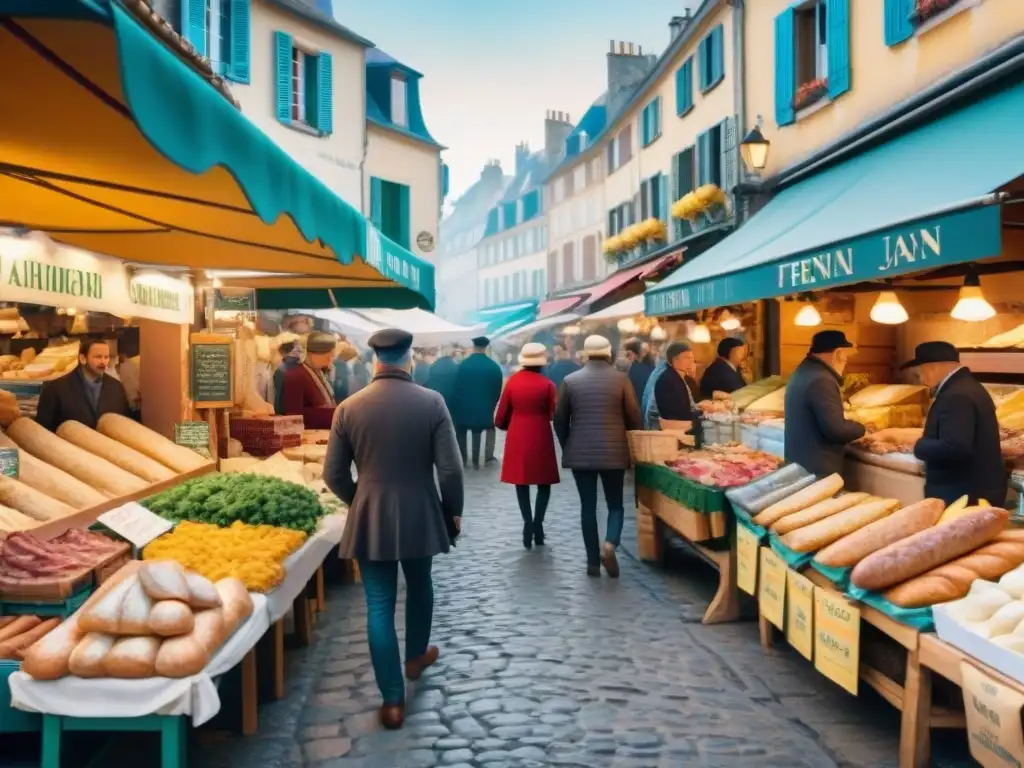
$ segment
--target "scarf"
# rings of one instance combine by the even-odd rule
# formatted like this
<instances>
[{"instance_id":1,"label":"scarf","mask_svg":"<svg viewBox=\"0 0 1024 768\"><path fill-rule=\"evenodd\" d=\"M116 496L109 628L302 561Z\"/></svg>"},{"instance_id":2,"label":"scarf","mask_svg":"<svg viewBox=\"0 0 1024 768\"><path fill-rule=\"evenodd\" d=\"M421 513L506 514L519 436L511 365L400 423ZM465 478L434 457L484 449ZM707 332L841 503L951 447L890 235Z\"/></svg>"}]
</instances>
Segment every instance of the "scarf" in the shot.
<instances>
[{"instance_id":1,"label":"scarf","mask_svg":"<svg viewBox=\"0 0 1024 768\"><path fill-rule=\"evenodd\" d=\"M332 390L323 372L316 369L307 362L301 364L313 381L323 400L322 406L336 407L337 403L334 398Z\"/></svg>"}]
</instances>

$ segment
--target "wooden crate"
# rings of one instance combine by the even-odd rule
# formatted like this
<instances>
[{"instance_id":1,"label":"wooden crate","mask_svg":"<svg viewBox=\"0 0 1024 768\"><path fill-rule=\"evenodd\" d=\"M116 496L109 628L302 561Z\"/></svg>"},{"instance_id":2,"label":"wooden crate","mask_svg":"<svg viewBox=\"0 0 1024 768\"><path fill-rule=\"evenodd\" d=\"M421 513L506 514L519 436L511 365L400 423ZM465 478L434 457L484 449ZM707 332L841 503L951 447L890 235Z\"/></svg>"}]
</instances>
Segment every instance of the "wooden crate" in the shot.
<instances>
[{"instance_id":1,"label":"wooden crate","mask_svg":"<svg viewBox=\"0 0 1024 768\"><path fill-rule=\"evenodd\" d=\"M634 462L656 464L662 464L677 457L684 450L694 445L694 437L678 431L648 431L634 430L627 433L632 458Z\"/></svg>"},{"instance_id":2,"label":"wooden crate","mask_svg":"<svg viewBox=\"0 0 1024 768\"><path fill-rule=\"evenodd\" d=\"M695 542L705 541L709 539L724 536L726 532L726 522L724 512L717 512L710 514L703 514L684 506L659 493L654 511L655 515L673 530L690 541Z\"/></svg>"}]
</instances>

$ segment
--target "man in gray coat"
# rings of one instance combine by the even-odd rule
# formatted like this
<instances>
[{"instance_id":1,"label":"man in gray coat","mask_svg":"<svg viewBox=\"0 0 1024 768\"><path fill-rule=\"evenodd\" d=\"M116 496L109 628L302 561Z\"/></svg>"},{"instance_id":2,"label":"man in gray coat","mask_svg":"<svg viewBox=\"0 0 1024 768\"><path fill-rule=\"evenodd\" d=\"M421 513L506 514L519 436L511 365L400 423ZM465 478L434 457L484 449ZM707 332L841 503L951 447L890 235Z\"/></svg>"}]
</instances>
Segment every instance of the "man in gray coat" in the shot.
<instances>
[{"instance_id":1,"label":"man in gray coat","mask_svg":"<svg viewBox=\"0 0 1024 768\"><path fill-rule=\"evenodd\" d=\"M395 624L398 567L400 563L407 584L405 676L414 681L439 657L438 647L429 645L433 610L432 557L449 551L461 527L464 490L461 459L451 419L441 394L413 383L410 333L388 328L371 336L368 342L377 355L374 378L369 385L343 402L334 415L323 474L325 485L350 507L340 547L340 557L358 561L366 597L368 641L375 675L383 700L379 718L386 729L399 729L404 721L404 685ZM353 463L359 478L353 478ZM435 487L434 468L439 482Z\"/></svg>"},{"instance_id":2,"label":"man in gray coat","mask_svg":"<svg viewBox=\"0 0 1024 768\"><path fill-rule=\"evenodd\" d=\"M849 351L853 346L839 330L825 330L814 335L809 354L797 368L787 385L785 395L785 461L795 462L816 475L823 476L843 472L846 445L865 435L865 426L845 418L841 391L842 377L849 358Z\"/></svg>"},{"instance_id":3,"label":"man in gray coat","mask_svg":"<svg viewBox=\"0 0 1024 768\"><path fill-rule=\"evenodd\" d=\"M582 507L581 524L587 556L587 574L599 577L601 562L611 578L619 577L619 568L616 556L624 522L624 475L631 462L626 431L642 429L642 418L633 388L627 375L612 366L612 346L603 336L592 335L584 342L585 367L565 377L561 388L553 421L555 430L563 451L562 466L572 470ZM597 516L597 484L600 479L608 506L608 518L604 547L600 549Z\"/></svg>"}]
</instances>

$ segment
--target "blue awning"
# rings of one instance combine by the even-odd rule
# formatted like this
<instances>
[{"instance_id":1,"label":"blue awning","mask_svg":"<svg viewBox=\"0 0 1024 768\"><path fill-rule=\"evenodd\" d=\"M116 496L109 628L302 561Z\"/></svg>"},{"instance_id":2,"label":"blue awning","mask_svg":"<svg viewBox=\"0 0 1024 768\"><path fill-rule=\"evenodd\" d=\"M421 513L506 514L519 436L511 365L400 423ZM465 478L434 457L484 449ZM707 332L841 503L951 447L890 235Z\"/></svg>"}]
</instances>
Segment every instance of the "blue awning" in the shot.
<instances>
[{"instance_id":1,"label":"blue awning","mask_svg":"<svg viewBox=\"0 0 1024 768\"><path fill-rule=\"evenodd\" d=\"M488 334L495 334L498 330L505 331L531 322L536 318L538 310L538 303L535 299L484 308L473 314L474 323L486 323Z\"/></svg>"},{"instance_id":2,"label":"blue awning","mask_svg":"<svg viewBox=\"0 0 1024 768\"><path fill-rule=\"evenodd\" d=\"M1024 132L1020 126L1024 108L1024 85L1018 85L980 100L780 192L749 222L695 260L686 263L646 294L645 312L648 316L673 314L893 277L902 274L996 256L1001 253L1001 211L993 192L1024 173Z\"/></svg>"}]
</instances>

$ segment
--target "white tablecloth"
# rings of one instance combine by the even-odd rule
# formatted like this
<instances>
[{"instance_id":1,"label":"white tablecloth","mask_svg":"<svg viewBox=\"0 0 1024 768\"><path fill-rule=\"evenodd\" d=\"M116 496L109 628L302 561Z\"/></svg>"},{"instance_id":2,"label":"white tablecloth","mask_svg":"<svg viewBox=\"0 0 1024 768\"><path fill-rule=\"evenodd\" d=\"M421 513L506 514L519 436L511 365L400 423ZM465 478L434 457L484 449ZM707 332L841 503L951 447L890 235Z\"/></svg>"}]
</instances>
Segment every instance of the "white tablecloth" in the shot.
<instances>
[{"instance_id":1,"label":"white tablecloth","mask_svg":"<svg viewBox=\"0 0 1024 768\"><path fill-rule=\"evenodd\" d=\"M323 517L318 532L306 541L303 546L291 554L283 563L286 573L284 580L271 592L267 594L270 622L274 623L283 618L291 609L293 602L321 565L331 549L340 542L344 529L346 517L343 513Z\"/></svg>"},{"instance_id":2,"label":"white tablecloth","mask_svg":"<svg viewBox=\"0 0 1024 768\"><path fill-rule=\"evenodd\" d=\"M106 678L90 679L67 677L54 681L35 681L24 672L18 671L9 677L12 706L20 710L75 717L139 717L153 714L168 715L190 715L194 726L199 726L214 717L220 710L220 699L214 680L240 663L246 654L268 630L270 623L267 597L253 593L254 610L249 618L216 653L202 673L189 678L175 679L158 677L139 680L127 680Z\"/></svg>"}]
</instances>

